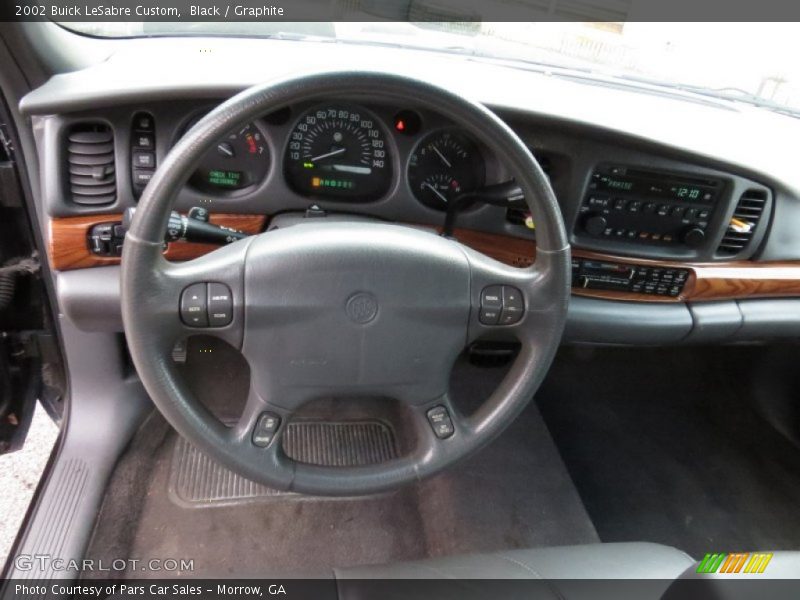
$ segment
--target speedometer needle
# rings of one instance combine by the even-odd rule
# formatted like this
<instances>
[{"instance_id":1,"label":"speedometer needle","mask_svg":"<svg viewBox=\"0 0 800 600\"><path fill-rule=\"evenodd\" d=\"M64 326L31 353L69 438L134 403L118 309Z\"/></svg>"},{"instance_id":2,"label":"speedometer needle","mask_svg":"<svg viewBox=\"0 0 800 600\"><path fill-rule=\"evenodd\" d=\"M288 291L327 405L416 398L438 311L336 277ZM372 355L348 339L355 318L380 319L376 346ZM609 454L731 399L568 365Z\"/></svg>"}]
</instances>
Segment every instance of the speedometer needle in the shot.
<instances>
[{"instance_id":1,"label":"speedometer needle","mask_svg":"<svg viewBox=\"0 0 800 600\"><path fill-rule=\"evenodd\" d=\"M432 191L445 205L448 201L447 197L442 194L436 187L427 182L423 182L421 187L426 187Z\"/></svg>"},{"instance_id":2,"label":"speedometer needle","mask_svg":"<svg viewBox=\"0 0 800 600\"><path fill-rule=\"evenodd\" d=\"M316 162L323 159L335 156L337 156L346 152L346 148L342 147L337 149L330 152L319 155L310 159L311 162Z\"/></svg>"}]
</instances>

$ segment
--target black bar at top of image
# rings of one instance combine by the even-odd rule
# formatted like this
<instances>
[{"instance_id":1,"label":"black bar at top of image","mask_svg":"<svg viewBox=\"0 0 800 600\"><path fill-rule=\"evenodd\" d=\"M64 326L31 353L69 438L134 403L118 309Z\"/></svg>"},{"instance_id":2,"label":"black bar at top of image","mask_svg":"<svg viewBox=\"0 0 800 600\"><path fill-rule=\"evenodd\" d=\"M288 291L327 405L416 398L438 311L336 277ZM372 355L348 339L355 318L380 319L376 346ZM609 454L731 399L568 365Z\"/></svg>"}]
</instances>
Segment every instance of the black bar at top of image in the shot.
<instances>
[{"instance_id":1,"label":"black bar at top of image","mask_svg":"<svg viewBox=\"0 0 800 600\"><path fill-rule=\"evenodd\" d=\"M33 0L0 0L0 21L27 21L48 20L68 22L210 21L223 22L295 21L440 21L459 22L482 21L667 22L745 22L800 21L800 2L793 0L586 0L578 2L574 0L148 0L61 0L37 2Z\"/></svg>"}]
</instances>

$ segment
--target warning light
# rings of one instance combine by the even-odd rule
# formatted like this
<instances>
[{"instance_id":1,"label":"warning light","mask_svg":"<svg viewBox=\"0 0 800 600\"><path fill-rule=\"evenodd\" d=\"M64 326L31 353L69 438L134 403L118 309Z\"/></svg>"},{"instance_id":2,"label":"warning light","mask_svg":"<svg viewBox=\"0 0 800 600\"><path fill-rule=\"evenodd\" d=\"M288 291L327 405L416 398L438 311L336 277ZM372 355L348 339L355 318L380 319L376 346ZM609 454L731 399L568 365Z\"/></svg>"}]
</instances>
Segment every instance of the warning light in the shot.
<instances>
[{"instance_id":1,"label":"warning light","mask_svg":"<svg viewBox=\"0 0 800 600\"><path fill-rule=\"evenodd\" d=\"M320 178L316 177L312 178L312 187L320 187L321 181L320 183Z\"/></svg>"},{"instance_id":2,"label":"warning light","mask_svg":"<svg viewBox=\"0 0 800 600\"><path fill-rule=\"evenodd\" d=\"M256 154L258 152L258 148L254 137L250 132L246 136L246 141L248 148L248 152L252 154Z\"/></svg>"},{"instance_id":3,"label":"warning light","mask_svg":"<svg viewBox=\"0 0 800 600\"><path fill-rule=\"evenodd\" d=\"M403 110L396 114L393 121L395 130L406 135L414 135L419 131L421 124L421 118L416 112L408 110Z\"/></svg>"}]
</instances>

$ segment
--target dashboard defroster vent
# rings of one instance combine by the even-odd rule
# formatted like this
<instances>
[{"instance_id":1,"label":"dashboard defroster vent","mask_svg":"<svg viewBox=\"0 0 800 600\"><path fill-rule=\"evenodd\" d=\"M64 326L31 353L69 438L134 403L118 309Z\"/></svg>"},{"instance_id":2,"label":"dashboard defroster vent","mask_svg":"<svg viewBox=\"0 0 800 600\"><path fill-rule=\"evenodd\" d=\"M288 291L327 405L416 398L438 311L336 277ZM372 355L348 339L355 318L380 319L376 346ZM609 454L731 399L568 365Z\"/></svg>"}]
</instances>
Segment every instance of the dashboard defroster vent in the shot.
<instances>
[{"instance_id":1,"label":"dashboard defroster vent","mask_svg":"<svg viewBox=\"0 0 800 600\"><path fill-rule=\"evenodd\" d=\"M768 194L766 190L754 189L748 189L742 194L723 238L718 248L718 253L726 255L735 255L744 250L750 242L755 232L766 205Z\"/></svg>"},{"instance_id":2,"label":"dashboard defroster vent","mask_svg":"<svg viewBox=\"0 0 800 600\"><path fill-rule=\"evenodd\" d=\"M71 127L67 139L67 152L69 187L73 203L83 205L100 205L114 203L117 194L115 170L114 135L110 127L103 124L82 124Z\"/></svg>"}]
</instances>

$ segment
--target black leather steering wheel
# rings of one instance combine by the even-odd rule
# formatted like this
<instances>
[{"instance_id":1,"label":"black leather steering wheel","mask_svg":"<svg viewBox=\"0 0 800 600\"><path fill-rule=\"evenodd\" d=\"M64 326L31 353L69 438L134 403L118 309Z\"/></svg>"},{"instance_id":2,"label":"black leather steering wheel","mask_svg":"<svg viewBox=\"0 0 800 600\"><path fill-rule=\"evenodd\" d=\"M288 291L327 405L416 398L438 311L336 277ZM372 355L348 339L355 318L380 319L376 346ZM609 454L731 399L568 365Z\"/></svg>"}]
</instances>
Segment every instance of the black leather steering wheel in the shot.
<instances>
[{"instance_id":1,"label":"black leather steering wheel","mask_svg":"<svg viewBox=\"0 0 800 600\"><path fill-rule=\"evenodd\" d=\"M352 495L384 491L440 471L493 439L521 412L543 380L561 339L569 296L570 254L562 218L551 186L531 153L511 129L486 107L428 83L381 72L325 72L259 85L236 95L203 118L171 150L144 192L126 238L122 260L122 310L127 342L139 377L158 408L177 431L217 461L248 478L274 488L324 495ZM488 146L516 177L536 221L537 252L534 265L525 269L504 265L453 240L410 226L365 222L303 224L253 236L185 263L169 263L162 255L163 238L173 201L206 150L227 132L282 107L309 100L346 96L378 98L439 110ZM296 462L284 453L280 439L294 411L313 399L341 396L395 398L413 413L416 447L398 458L380 464L355 467L326 467ZM251 367L251 387L243 414L235 426L224 425L196 400L173 366L171 352L176 340L197 333L217 335L239 349ZM468 416L458 413L447 394L454 361L470 342L488 335L517 338L522 348L502 383L477 411ZM199 330L184 324L179 315L181 296L188 286L200 282L224 283L233 298L232 321L226 326ZM481 323L481 309L499 289L488 286L508 286L505 292L519 290L523 307L509 325ZM434 433L428 411L448 413L452 424Z\"/></svg>"}]
</instances>

